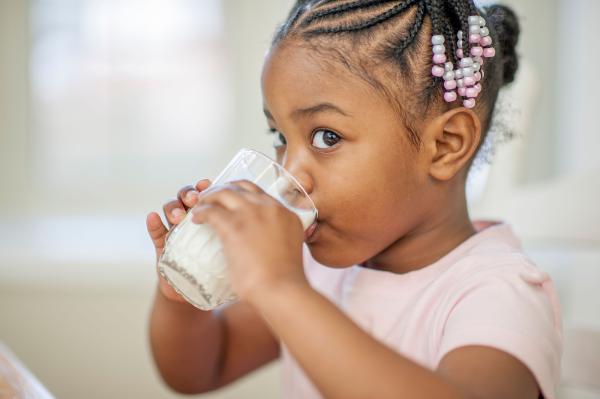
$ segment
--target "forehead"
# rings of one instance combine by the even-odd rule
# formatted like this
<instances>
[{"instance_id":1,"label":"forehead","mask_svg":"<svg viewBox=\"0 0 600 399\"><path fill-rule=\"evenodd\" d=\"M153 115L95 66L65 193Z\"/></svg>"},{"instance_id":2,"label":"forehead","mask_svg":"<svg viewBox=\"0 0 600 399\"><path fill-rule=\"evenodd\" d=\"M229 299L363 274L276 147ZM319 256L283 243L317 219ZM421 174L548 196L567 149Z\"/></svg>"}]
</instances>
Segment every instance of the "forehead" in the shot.
<instances>
[{"instance_id":1,"label":"forehead","mask_svg":"<svg viewBox=\"0 0 600 399\"><path fill-rule=\"evenodd\" d=\"M273 112L277 112L274 108L288 109L303 108L319 102L328 102L333 103L344 109L368 109L384 105L380 95L365 80L360 78L341 62L327 52L319 52L307 46L293 43L286 43L274 47L267 56L262 75L262 88L265 107Z\"/></svg>"}]
</instances>

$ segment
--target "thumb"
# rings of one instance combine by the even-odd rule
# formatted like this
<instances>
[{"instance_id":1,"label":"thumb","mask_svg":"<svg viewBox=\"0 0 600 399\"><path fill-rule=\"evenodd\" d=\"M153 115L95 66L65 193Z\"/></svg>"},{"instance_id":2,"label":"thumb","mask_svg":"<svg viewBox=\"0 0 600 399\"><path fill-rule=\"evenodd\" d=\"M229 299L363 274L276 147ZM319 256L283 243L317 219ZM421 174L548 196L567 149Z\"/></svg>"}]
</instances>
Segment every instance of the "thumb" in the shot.
<instances>
[{"instance_id":1,"label":"thumb","mask_svg":"<svg viewBox=\"0 0 600 399\"><path fill-rule=\"evenodd\" d=\"M157 258L159 257L162 252L164 248L165 242L165 238L168 232L168 230L164 225L159 215L155 212L151 212L147 217L146 222L147 229L150 237L156 250Z\"/></svg>"}]
</instances>

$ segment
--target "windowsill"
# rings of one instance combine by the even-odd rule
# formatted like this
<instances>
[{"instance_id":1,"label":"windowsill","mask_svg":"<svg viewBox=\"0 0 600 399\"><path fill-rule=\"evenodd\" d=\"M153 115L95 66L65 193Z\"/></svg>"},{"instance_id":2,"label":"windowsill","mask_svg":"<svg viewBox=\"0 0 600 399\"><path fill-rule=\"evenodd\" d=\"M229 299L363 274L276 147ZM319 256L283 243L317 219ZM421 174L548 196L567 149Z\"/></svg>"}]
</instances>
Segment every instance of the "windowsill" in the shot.
<instances>
[{"instance_id":1,"label":"windowsill","mask_svg":"<svg viewBox=\"0 0 600 399\"><path fill-rule=\"evenodd\" d=\"M125 217L90 216L56 216L39 219L11 220L0 220L0 252L2 256L0 263L0 285L3 290L67 290L104 291L109 290L146 291L155 284L156 276L153 267L155 261L153 247L146 231L144 215Z\"/></svg>"}]
</instances>

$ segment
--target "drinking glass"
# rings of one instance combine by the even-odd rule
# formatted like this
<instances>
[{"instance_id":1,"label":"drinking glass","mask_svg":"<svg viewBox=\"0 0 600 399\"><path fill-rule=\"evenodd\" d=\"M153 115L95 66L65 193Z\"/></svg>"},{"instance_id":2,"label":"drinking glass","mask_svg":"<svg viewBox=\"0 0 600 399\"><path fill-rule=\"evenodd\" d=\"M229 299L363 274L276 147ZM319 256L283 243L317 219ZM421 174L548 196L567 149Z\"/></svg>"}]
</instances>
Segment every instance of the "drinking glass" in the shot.
<instances>
[{"instance_id":1,"label":"drinking glass","mask_svg":"<svg viewBox=\"0 0 600 399\"><path fill-rule=\"evenodd\" d=\"M168 234L164 250L158 261L158 271L174 289L191 304L202 310L210 310L220 305L237 299L229 281L226 262L220 241L214 230L208 224L197 224L192 222L192 213L190 209L183 221L174 227ZM216 187L238 180L247 180L254 183L299 217L305 232L317 217L317 210L313 202L298 181L278 163L260 152L248 149L242 149L235 156L204 193Z\"/></svg>"}]
</instances>

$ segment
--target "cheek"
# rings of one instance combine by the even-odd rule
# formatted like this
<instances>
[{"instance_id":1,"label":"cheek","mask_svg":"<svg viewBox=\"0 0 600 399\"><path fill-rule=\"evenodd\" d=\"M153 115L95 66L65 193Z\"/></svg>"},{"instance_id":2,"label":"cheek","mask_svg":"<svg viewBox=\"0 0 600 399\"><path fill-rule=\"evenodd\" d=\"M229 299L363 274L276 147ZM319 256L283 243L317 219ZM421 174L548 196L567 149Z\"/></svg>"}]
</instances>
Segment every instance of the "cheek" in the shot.
<instances>
[{"instance_id":1,"label":"cheek","mask_svg":"<svg viewBox=\"0 0 600 399\"><path fill-rule=\"evenodd\" d=\"M398 168L376 168L377 162L374 167L353 169L352 175L332 175L329 180L326 196L322 198L324 204L327 204L328 224L321 233L321 239L310 246L315 260L330 266L349 266L363 261L375 255L401 236L406 230L413 210L410 205L414 196L414 182L403 166L398 165Z\"/></svg>"}]
</instances>

